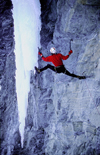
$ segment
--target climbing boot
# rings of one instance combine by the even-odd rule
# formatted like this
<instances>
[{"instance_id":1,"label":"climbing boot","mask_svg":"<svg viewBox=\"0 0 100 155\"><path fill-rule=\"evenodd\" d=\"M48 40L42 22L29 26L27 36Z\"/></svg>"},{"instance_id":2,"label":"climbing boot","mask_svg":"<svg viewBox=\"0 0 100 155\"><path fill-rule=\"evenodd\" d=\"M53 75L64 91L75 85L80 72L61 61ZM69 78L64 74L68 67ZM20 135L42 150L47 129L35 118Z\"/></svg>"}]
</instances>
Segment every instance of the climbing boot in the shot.
<instances>
[{"instance_id":1,"label":"climbing boot","mask_svg":"<svg viewBox=\"0 0 100 155\"><path fill-rule=\"evenodd\" d=\"M86 77L84 76L78 76L79 79L86 79Z\"/></svg>"},{"instance_id":2,"label":"climbing boot","mask_svg":"<svg viewBox=\"0 0 100 155\"><path fill-rule=\"evenodd\" d=\"M35 69L37 73L38 73L42 72L35 66Z\"/></svg>"}]
</instances>

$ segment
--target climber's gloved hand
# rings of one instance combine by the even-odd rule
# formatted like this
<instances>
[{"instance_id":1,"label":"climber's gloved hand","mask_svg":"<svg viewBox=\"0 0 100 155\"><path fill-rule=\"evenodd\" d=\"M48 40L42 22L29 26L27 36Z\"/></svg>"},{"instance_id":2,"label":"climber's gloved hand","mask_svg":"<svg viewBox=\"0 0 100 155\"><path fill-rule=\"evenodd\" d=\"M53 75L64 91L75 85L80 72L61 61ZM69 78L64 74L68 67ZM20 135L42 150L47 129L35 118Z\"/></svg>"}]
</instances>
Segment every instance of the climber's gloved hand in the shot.
<instances>
[{"instance_id":1,"label":"climber's gloved hand","mask_svg":"<svg viewBox=\"0 0 100 155\"><path fill-rule=\"evenodd\" d=\"M71 49L69 52L69 55L73 53L73 51Z\"/></svg>"},{"instance_id":2,"label":"climber's gloved hand","mask_svg":"<svg viewBox=\"0 0 100 155\"><path fill-rule=\"evenodd\" d=\"M38 54L42 57L43 56L41 52L38 52Z\"/></svg>"}]
</instances>

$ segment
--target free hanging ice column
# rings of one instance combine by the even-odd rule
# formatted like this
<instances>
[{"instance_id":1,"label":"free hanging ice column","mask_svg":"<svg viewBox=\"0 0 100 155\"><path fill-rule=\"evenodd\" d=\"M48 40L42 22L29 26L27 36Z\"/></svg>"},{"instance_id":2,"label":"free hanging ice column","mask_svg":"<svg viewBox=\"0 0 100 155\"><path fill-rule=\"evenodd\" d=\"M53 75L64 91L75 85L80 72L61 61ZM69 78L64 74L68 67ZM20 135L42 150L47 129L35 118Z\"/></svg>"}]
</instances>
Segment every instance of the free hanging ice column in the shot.
<instances>
[{"instance_id":1,"label":"free hanging ice column","mask_svg":"<svg viewBox=\"0 0 100 155\"><path fill-rule=\"evenodd\" d=\"M21 136L21 142L23 147L24 134L25 120L28 102L28 93L30 89L30 70L33 70L35 65L37 65L38 55L38 47L40 47L40 31L41 27L40 16L40 4L39 0L20 0L22 1L16 0L12 0L13 6L13 10L14 26L15 44L16 65L16 88L18 105L19 117L19 128Z\"/></svg>"}]
</instances>

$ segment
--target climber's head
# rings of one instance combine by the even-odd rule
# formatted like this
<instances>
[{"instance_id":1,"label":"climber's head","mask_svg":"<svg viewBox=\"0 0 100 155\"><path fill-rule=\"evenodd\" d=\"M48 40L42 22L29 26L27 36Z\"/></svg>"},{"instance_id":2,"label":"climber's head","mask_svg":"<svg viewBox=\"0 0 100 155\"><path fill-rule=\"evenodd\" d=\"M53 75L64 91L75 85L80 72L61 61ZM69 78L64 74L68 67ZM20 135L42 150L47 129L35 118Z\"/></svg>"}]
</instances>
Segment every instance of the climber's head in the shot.
<instances>
[{"instance_id":1,"label":"climber's head","mask_svg":"<svg viewBox=\"0 0 100 155\"><path fill-rule=\"evenodd\" d=\"M56 50L53 46L51 49L50 47L50 52L53 54L57 53L56 52Z\"/></svg>"}]
</instances>

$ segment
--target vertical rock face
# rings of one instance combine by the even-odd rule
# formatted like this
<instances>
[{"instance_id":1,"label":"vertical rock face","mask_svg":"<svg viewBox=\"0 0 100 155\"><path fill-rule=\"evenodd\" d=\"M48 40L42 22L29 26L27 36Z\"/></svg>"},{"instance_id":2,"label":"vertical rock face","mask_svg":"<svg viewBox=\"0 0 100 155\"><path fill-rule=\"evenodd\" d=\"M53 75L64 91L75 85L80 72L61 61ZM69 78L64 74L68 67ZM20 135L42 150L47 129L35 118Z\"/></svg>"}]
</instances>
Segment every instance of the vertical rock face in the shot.
<instances>
[{"instance_id":1,"label":"vertical rock face","mask_svg":"<svg viewBox=\"0 0 100 155\"><path fill-rule=\"evenodd\" d=\"M13 32L14 30L13 25L13 21L11 9L12 9L12 4L10 0L1 0L0 3L0 151L1 155L11 155L14 149L20 147L20 138L18 128L18 117L17 102L16 97L15 78L15 56L13 52L14 48L14 39Z\"/></svg>"},{"instance_id":2,"label":"vertical rock face","mask_svg":"<svg viewBox=\"0 0 100 155\"><path fill-rule=\"evenodd\" d=\"M62 74L57 74L49 70L47 70L35 76L32 70L31 74L30 85L29 102L27 112L25 131L24 148L20 149L20 138L18 128L18 113L15 86L15 57L13 52L14 48L13 29L13 20L11 11L12 5L11 0L0 0L0 22L1 20L0 29L0 75L0 140L1 142L0 151L2 155L20 155L58 155L99 155L100 153L100 4L99 0L46 0L48 1L41 0L41 19L42 23L41 38L42 52L44 56L51 55L49 51L52 46L56 47L57 52L67 55L70 49L69 46L70 39L73 39L72 46L73 54L64 63L65 67L72 73L79 75L84 75L88 77L86 80L81 80ZM39 56L39 67L41 68L47 64Z\"/></svg>"},{"instance_id":3,"label":"vertical rock face","mask_svg":"<svg viewBox=\"0 0 100 155\"><path fill-rule=\"evenodd\" d=\"M41 39L41 43L43 47L46 47L51 40L53 39L53 35L55 27L55 23L57 19L57 0L54 1L50 0L45 2L44 0L40 0L41 6L42 6L41 9L41 16L42 24L41 37L42 35Z\"/></svg>"},{"instance_id":4,"label":"vertical rock face","mask_svg":"<svg viewBox=\"0 0 100 155\"><path fill-rule=\"evenodd\" d=\"M99 77L100 71L100 2L96 0L97 1L81 0L56 0L58 1L49 0L46 2L41 0L41 8L42 12L41 17L42 22L41 39L41 43L42 47L41 51L45 57L46 56L50 55L50 47L54 46L58 52L62 53L63 55L67 55L70 49L69 46L70 39L73 39L72 46L73 53L68 60L64 61L65 67L72 73L79 75L84 75L88 77L86 80L81 80L74 78L68 76L63 74L57 74L53 72L49 69L39 74L34 76L32 71L31 77L29 99L29 104L27 112L26 124L25 131L25 139L23 153L29 152L25 154L44 155L42 154L51 155L64 155L62 154L71 155L90 155L88 154L99 155L100 153L100 75ZM41 68L47 64L47 62L44 62L39 56L39 67Z\"/></svg>"}]
</instances>

